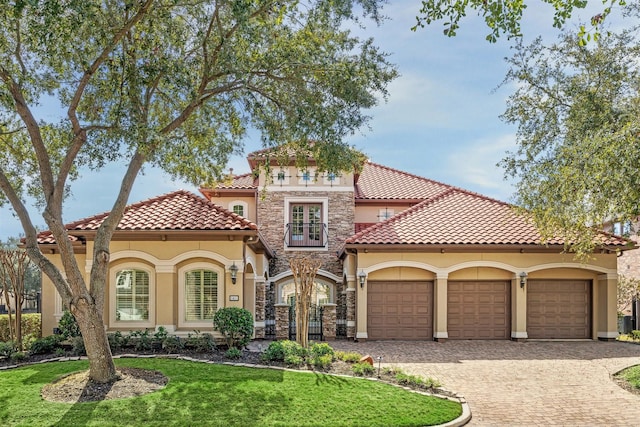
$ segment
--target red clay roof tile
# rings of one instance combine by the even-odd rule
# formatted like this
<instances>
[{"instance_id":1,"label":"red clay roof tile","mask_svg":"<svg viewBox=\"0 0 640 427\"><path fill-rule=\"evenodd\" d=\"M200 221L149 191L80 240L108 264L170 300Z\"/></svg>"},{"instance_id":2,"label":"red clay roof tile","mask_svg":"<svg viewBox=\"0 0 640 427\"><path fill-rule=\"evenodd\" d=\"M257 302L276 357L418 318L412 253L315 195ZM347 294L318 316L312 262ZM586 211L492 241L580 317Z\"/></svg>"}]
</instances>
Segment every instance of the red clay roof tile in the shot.
<instances>
[{"instance_id":1,"label":"red clay roof tile","mask_svg":"<svg viewBox=\"0 0 640 427\"><path fill-rule=\"evenodd\" d=\"M463 190L453 188L436 197L422 202L407 210L385 221L374 225L347 239L346 244L369 244L468 245L498 244L517 245L541 245L542 238L531 221L525 216L516 212L511 205ZM608 238L606 244L623 246L627 243L624 239ZM546 243L553 245L564 245L562 239L554 239Z\"/></svg>"},{"instance_id":2,"label":"red clay roof tile","mask_svg":"<svg viewBox=\"0 0 640 427\"><path fill-rule=\"evenodd\" d=\"M117 230L161 230L165 231L176 230L257 230L257 226L249 220L212 203L205 199L187 191L179 190L174 192L132 204L127 207L121 220L118 225ZM67 231L96 230L110 213L106 212L91 217L82 219L66 225ZM48 230L38 235L38 243L56 243Z\"/></svg>"},{"instance_id":3,"label":"red clay roof tile","mask_svg":"<svg viewBox=\"0 0 640 427\"><path fill-rule=\"evenodd\" d=\"M370 162L366 162L356 184L355 193L356 200L361 199L396 200L409 199L411 200L432 198L455 187L415 175Z\"/></svg>"}]
</instances>

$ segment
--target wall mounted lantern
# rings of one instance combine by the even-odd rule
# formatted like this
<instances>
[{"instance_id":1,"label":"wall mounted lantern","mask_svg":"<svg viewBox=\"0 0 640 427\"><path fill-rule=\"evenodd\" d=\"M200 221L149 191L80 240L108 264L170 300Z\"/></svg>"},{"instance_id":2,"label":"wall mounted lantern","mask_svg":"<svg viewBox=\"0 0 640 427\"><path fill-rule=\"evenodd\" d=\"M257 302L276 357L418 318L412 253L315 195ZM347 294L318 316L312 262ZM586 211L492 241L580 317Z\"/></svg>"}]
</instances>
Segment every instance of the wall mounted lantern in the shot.
<instances>
[{"instance_id":1,"label":"wall mounted lantern","mask_svg":"<svg viewBox=\"0 0 640 427\"><path fill-rule=\"evenodd\" d=\"M235 262L233 262L232 266L229 267L229 272L230 270L232 284L236 284L237 278L238 267L235 264Z\"/></svg>"},{"instance_id":2,"label":"wall mounted lantern","mask_svg":"<svg viewBox=\"0 0 640 427\"><path fill-rule=\"evenodd\" d=\"M522 273L519 273L520 282L520 286L523 290L524 289L526 281L527 275L527 273L525 272L520 272Z\"/></svg>"},{"instance_id":3,"label":"wall mounted lantern","mask_svg":"<svg viewBox=\"0 0 640 427\"><path fill-rule=\"evenodd\" d=\"M360 286L362 288L363 288L365 283L366 277L367 276L365 272L362 269L358 274L357 276L359 280Z\"/></svg>"}]
</instances>

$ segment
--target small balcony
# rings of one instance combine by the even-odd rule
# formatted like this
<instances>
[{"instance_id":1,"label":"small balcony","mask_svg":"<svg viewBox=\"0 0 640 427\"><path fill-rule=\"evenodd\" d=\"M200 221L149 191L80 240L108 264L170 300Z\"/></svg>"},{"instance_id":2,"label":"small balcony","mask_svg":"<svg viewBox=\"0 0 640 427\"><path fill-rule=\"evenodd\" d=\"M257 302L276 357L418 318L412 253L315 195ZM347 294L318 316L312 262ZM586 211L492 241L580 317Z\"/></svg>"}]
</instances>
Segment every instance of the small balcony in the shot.
<instances>
[{"instance_id":1,"label":"small balcony","mask_svg":"<svg viewBox=\"0 0 640 427\"><path fill-rule=\"evenodd\" d=\"M315 248L313 247L326 247L328 238L327 225L322 223L287 223L284 237L287 247Z\"/></svg>"}]
</instances>

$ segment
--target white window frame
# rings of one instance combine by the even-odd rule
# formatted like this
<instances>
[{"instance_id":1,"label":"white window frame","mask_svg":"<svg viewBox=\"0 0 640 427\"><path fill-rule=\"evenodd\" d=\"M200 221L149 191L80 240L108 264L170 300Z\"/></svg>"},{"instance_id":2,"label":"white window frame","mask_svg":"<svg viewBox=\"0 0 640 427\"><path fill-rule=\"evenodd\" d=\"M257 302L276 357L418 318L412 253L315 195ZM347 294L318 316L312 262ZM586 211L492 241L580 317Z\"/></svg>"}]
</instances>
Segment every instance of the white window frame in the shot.
<instances>
[{"instance_id":1,"label":"white window frame","mask_svg":"<svg viewBox=\"0 0 640 427\"><path fill-rule=\"evenodd\" d=\"M113 328L123 328L134 329L155 327L155 319L156 295L155 270L146 264L138 262L126 262L110 268L109 277L109 326ZM139 270L147 273L149 277L149 314L147 321L118 321L116 315L116 274L123 270Z\"/></svg>"},{"instance_id":2,"label":"white window frame","mask_svg":"<svg viewBox=\"0 0 640 427\"><path fill-rule=\"evenodd\" d=\"M272 172L272 180L273 184L278 185L289 185L290 183L290 171L286 168L278 168ZM285 174L284 175L284 179L279 181L278 176L281 173Z\"/></svg>"},{"instance_id":3,"label":"white window frame","mask_svg":"<svg viewBox=\"0 0 640 427\"><path fill-rule=\"evenodd\" d=\"M241 215L245 218L248 218L247 213L248 215L248 203L244 201L238 200L236 200L229 203L229 210L230 212L234 212L234 207L237 206L242 206L243 210L243 215Z\"/></svg>"},{"instance_id":4,"label":"white window frame","mask_svg":"<svg viewBox=\"0 0 640 427\"><path fill-rule=\"evenodd\" d=\"M306 186L310 185L314 185L316 181L316 168L314 167L307 167L309 168L302 169L298 169L298 184ZM304 175L308 173L308 179L305 179Z\"/></svg>"},{"instance_id":5,"label":"white window frame","mask_svg":"<svg viewBox=\"0 0 640 427\"><path fill-rule=\"evenodd\" d=\"M312 198L307 198L285 197L284 202L284 217L283 230L287 230L287 226L290 222L291 206L297 204L322 204L322 223L327 231L328 233L328 207L329 201L328 197ZM328 243L322 247L306 247L290 246L288 245L283 232L284 246L285 251L328 251L329 244ZM325 239L324 235L322 239ZM326 237L327 241L328 237Z\"/></svg>"},{"instance_id":6,"label":"white window frame","mask_svg":"<svg viewBox=\"0 0 640 427\"><path fill-rule=\"evenodd\" d=\"M327 172L328 173L324 174L323 183L325 185L333 186L334 185L340 185L341 183L341 175L333 172L334 178L332 181L330 178L331 173Z\"/></svg>"},{"instance_id":7,"label":"white window frame","mask_svg":"<svg viewBox=\"0 0 640 427\"><path fill-rule=\"evenodd\" d=\"M213 328L213 324L212 320L200 321L186 321L185 318L185 275L188 271L197 270L209 270L215 272L218 276L218 294L217 309L224 307L225 295L225 281L226 277L225 270L221 267L215 264L206 262L189 263L178 270L178 328L185 328L199 329L204 328Z\"/></svg>"},{"instance_id":8,"label":"white window frame","mask_svg":"<svg viewBox=\"0 0 640 427\"><path fill-rule=\"evenodd\" d=\"M384 208L386 209L379 209L378 218L378 222L382 222L387 220L395 215L394 210L395 209Z\"/></svg>"}]
</instances>

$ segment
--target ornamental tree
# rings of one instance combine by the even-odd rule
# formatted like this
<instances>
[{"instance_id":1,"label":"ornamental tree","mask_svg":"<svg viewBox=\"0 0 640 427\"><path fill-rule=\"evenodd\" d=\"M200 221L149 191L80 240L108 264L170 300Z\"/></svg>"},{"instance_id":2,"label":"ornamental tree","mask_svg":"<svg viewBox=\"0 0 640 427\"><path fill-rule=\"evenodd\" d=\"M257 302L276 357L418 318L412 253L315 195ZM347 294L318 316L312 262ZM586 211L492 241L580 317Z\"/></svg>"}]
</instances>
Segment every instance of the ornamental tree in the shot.
<instances>
[{"instance_id":1,"label":"ornamental tree","mask_svg":"<svg viewBox=\"0 0 640 427\"><path fill-rule=\"evenodd\" d=\"M32 260L50 279L79 323L90 364L90 379L99 382L113 381L116 375L102 319L109 261L109 243L124 211L134 181L144 164L160 167L173 177L197 184L216 181L230 154L240 150L248 127L260 131L266 146L293 140L315 140L330 147L345 148L344 137L364 125L368 118L364 111L386 96L386 86L397 74L371 40L360 40L348 31L349 23L379 22L379 0L311 0L306 2L259 0L190 1L184 0L17 0L1 4L0 55L0 185L2 200L10 203L25 230L24 247ZM85 282L82 266L76 262L63 217L63 202L71 183L82 170L97 171L113 161L127 165L109 215L96 234L89 281ZM57 244L63 265L60 270L38 249L36 228L23 200L28 195L38 197L42 215ZM52 121L39 114L38 104L60 103L62 117Z\"/></svg>"}]
</instances>

